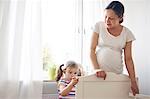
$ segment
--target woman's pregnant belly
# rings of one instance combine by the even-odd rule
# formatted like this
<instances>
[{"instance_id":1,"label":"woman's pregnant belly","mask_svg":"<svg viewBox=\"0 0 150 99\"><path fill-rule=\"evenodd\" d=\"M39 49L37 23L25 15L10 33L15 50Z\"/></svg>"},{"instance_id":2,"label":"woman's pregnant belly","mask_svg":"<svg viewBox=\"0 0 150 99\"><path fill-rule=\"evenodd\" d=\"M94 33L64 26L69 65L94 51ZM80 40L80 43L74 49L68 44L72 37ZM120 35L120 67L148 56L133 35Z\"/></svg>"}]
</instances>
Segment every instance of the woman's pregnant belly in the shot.
<instances>
[{"instance_id":1,"label":"woman's pregnant belly","mask_svg":"<svg viewBox=\"0 0 150 99\"><path fill-rule=\"evenodd\" d=\"M100 49L99 49L96 54L97 56L97 60L100 66L100 68L106 71L108 71L116 73L122 73L123 68L122 55L121 56L122 52L121 51L117 51L110 48L105 47Z\"/></svg>"}]
</instances>

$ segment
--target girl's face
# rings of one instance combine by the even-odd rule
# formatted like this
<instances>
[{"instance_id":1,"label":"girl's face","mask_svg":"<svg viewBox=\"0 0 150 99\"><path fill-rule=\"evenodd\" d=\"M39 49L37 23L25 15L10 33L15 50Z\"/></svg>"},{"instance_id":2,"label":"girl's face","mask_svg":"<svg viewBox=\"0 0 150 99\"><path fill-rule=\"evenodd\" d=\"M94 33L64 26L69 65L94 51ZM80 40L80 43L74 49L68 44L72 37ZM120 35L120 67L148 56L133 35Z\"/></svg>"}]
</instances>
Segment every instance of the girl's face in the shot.
<instances>
[{"instance_id":1,"label":"girl's face","mask_svg":"<svg viewBox=\"0 0 150 99\"><path fill-rule=\"evenodd\" d=\"M78 68L75 68L70 67L66 68L65 72L65 76L64 74L65 78L70 79L73 77L76 77L77 75Z\"/></svg>"},{"instance_id":2,"label":"girl's face","mask_svg":"<svg viewBox=\"0 0 150 99\"><path fill-rule=\"evenodd\" d=\"M105 9L105 15L104 13L105 17L105 23L107 28L115 28L115 27L120 25L120 23L118 22L120 22L122 18L120 18L116 15L114 11L110 9Z\"/></svg>"}]
</instances>

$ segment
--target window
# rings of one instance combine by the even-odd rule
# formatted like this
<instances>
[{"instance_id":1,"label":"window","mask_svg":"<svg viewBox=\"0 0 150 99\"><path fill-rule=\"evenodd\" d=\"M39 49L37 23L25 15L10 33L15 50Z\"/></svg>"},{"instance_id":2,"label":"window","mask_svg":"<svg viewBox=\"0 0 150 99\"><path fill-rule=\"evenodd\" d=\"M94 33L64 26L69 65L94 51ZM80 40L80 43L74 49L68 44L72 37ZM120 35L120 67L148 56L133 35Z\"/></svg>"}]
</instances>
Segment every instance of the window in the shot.
<instances>
[{"instance_id":1,"label":"window","mask_svg":"<svg viewBox=\"0 0 150 99\"><path fill-rule=\"evenodd\" d=\"M78 15L77 1L75 0L47 0L43 2L42 3L42 26L42 30L43 36L42 34L43 46L43 69L45 73L46 77L43 79L48 79L48 69L51 67L56 66L56 67L62 64L68 60L74 60L80 63L81 61L81 50L80 46L81 46L80 34L78 28Z\"/></svg>"}]
</instances>

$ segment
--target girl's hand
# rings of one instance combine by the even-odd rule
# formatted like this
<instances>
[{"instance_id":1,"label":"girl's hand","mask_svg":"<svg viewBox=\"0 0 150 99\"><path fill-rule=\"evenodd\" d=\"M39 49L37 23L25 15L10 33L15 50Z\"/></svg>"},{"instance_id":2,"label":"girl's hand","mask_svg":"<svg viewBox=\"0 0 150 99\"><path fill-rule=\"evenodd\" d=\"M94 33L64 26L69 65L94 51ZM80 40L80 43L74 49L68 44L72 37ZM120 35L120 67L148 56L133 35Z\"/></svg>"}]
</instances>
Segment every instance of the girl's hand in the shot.
<instances>
[{"instance_id":1,"label":"girl's hand","mask_svg":"<svg viewBox=\"0 0 150 99\"><path fill-rule=\"evenodd\" d=\"M132 81L134 82L131 82L131 89L134 96L137 94L139 94L139 91L136 81Z\"/></svg>"},{"instance_id":2,"label":"girl's hand","mask_svg":"<svg viewBox=\"0 0 150 99\"><path fill-rule=\"evenodd\" d=\"M72 77L71 83L74 85L76 85L78 83L78 79L80 78Z\"/></svg>"},{"instance_id":3,"label":"girl's hand","mask_svg":"<svg viewBox=\"0 0 150 99\"><path fill-rule=\"evenodd\" d=\"M106 72L102 70L98 70L100 71L96 71L96 76L102 78L104 78L105 81L106 76Z\"/></svg>"}]
</instances>

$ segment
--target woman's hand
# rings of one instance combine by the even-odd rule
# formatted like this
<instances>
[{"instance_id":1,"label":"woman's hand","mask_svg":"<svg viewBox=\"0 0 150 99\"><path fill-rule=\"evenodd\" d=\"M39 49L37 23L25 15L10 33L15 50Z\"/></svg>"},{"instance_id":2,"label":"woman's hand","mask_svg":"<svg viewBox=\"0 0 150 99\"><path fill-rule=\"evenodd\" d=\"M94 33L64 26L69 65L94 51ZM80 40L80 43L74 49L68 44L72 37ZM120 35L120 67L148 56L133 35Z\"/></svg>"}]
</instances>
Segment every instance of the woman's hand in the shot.
<instances>
[{"instance_id":1,"label":"woman's hand","mask_svg":"<svg viewBox=\"0 0 150 99\"><path fill-rule=\"evenodd\" d=\"M78 83L78 79L80 78L72 77L71 83L74 85L76 85Z\"/></svg>"},{"instance_id":2,"label":"woman's hand","mask_svg":"<svg viewBox=\"0 0 150 99\"><path fill-rule=\"evenodd\" d=\"M106 76L106 72L102 70L98 70L97 72L96 70L96 76L102 78L104 78L105 81Z\"/></svg>"},{"instance_id":3,"label":"woman's hand","mask_svg":"<svg viewBox=\"0 0 150 99\"><path fill-rule=\"evenodd\" d=\"M137 84L136 81L132 81L134 82L131 82L131 89L134 96L137 94L139 94L139 89Z\"/></svg>"}]
</instances>

